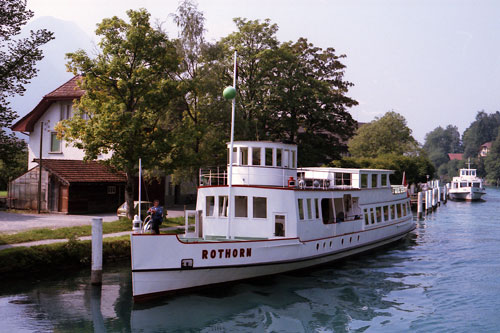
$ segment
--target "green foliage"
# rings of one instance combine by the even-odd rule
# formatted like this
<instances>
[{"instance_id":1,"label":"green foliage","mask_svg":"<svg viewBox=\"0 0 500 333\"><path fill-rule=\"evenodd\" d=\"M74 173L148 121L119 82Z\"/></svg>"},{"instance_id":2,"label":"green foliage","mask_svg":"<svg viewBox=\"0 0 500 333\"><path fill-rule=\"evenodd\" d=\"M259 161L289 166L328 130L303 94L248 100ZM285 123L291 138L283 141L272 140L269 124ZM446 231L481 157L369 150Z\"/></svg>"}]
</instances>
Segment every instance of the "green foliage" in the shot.
<instances>
[{"instance_id":1,"label":"green foliage","mask_svg":"<svg viewBox=\"0 0 500 333\"><path fill-rule=\"evenodd\" d=\"M108 163L127 174L126 198L129 207L133 207L133 178L137 171L139 158L142 158L143 168L153 168L159 165L171 148L170 130L172 125L169 120L172 116L169 112L172 102L178 94L177 83L173 78L178 66L178 57L174 45L163 31L150 25L150 15L145 9L136 11L132 10L127 11L129 23L117 17L105 19L99 24L96 33L101 39L99 46L102 52L95 58L90 58L83 49L66 55L69 60L67 67L75 74L81 74L80 87L87 92L75 105L75 117L60 124L58 130L66 139L77 147L84 150L86 159L96 159L99 154L113 153ZM132 218L132 210L128 216Z\"/></svg>"},{"instance_id":2,"label":"green foliage","mask_svg":"<svg viewBox=\"0 0 500 333\"><path fill-rule=\"evenodd\" d=\"M391 184L402 184L402 176L404 171L408 183L418 183L427 181L427 175L431 176L435 173L435 168L429 159L425 155L415 156L393 154L385 154L375 157L348 157L334 163L331 165L336 167L353 168L367 168L378 169L395 170L394 174L390 176Z\"/></svg>"},{"instance_id":3,"label":"green foliage","mask_svg":"<svg viewBox=\"0 0 500 333\"><path fill-rule=\"evenodd\" d=\"M60 243L30 247L16 247L0 251L0 261L2 264L0 267L0 278L7 278L41 272L48 272L68 268L87 267L90 265L91 253L91 241L82 241L75 240L65 243ZM105 239L103 241L103 259L104 263L116 260L130 257L130 236Z\"/></svg>"},{"instance_id":4,"label":"green foliage","mask_svg":"<svg viewBox=\"0 0 500 333\"><path fill-rule=\"evenodd\" d=\"M496 111L495 113L489 114L483 111L477 113L475 121L465 130L463 135L464 157L466 158L471 157L475 157L478 155L480 146L487 142L494 141L497 136L500 125L500 112Z\"/></svg>"},{"instance_id":5,"label":"green foliage","mask_svg":"<svg viewBox=\"0 0 500 333\"><path fill-rule=\"evenodd\" d=\"M26 38L16 38L20 33L22 26L33 16L33 12L26 9L26 1L18 0L3 0L0 4L0 121L0 189L5 189L9 178L17 176L24 171L26 162L20 162L20 155L25 157L26 143L6 130L16 117L16 113L9 106L8 98L17 95L23 95L25 91L25 86L37 74L36 63L44 57L40 47L53 39L53 34L44 29L30 32L30 36Z\"/></svg>"},{"instance_id":6,"label":"green foliage","mask_svg":"<svg viewBox=\"0 0 500 333\"><path fill-rule=\"evenodd\" d=\"M500 184L500 127L498 133L495 140L492 144L491 150L484 160L485 169L486 173L486 178L492 183L496 184Z\"/></svg>"},{"instance_id":7,"label":"green foliage","mask_svg":"<svg viewBox=\"0 0 500 333\"><path fill-rule=\"evenodd\" d=\"M427 153L430 159L436 168L440 177L446 177L448 174L448 169L447 164L449 161L448 153L459 153L463 151L460 139L460 134L456 126L449 125L444 129L440 126L436 128L432 131L426 134L423 148ZM456 174L452 174L450 176L452 177Z\"/></svg>"},{"instance_id":8,"label":"green foliage","mask_svg":"<svg viewBox=\"0 0 500 333\"><path fill-rule=\"evenodd\" d=\"M373 158L385 154L394 154L398 155L407 154L414 154L418 152L418 144L411 134L411 130L407 125L405 118L401 115L393 111L389 111L382 118L377 118L373 121L360 127L357 131L356 135L350 140L348 144L351 155L355 157L368 157Z\"/></svg>"}]
</instances>

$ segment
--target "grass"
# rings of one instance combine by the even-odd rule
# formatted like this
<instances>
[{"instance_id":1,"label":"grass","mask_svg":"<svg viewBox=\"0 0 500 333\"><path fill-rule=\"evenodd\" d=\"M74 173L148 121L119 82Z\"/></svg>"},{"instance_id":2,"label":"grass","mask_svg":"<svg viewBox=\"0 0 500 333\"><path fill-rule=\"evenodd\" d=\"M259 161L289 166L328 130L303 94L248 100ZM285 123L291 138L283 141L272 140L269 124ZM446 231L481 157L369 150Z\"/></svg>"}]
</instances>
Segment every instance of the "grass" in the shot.
<instances>
[{"instance_id":1,"label":"grass","mask_svg":"<svg viewBox=\"0 0 500 333\"><path fill-rule=\"evenodd\" d=\"M7 191L0 191L0 198L3 197L7 197Z\"/></svg>"},{"instance_id":2,"label":"grass","mask_svg":"<svg viewBox=\"0 0 500 333\"><path fill-rule=\"evenodd\" d=\"M53 229L46 228L38 229L34 229L13 234L3 235L5 234L0 234L0 245L21 243L41 240L50 239L70 239L74 237L90 236L92 227L89 225L83 226L68 227ZM113 233L131 230L132 224L130 220L122 218L116 221L103 223L103 234ZM184 225L184 218L180 217L176 218L166 219L162 225L163 227Z\"/></svg>"}]
</instances>

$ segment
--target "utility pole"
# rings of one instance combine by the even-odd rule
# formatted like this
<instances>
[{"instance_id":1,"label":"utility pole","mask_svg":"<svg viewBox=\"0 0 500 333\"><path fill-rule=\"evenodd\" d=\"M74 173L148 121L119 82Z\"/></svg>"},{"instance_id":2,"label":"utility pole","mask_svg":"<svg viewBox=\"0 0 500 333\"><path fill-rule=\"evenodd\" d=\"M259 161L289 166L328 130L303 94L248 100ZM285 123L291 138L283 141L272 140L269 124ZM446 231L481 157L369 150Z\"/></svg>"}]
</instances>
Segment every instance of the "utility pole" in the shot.
<instances>
[{"instance_id":1,"label":"utility pole","mask_svg":"<svg viewBox=\"0 0 500 333\"><path fill-rule=\"evenodd\" d=\"M38 190L38 203L37 207L38 209L38 214L40 214L41 210L41 193L42 173L42 150L43 144L42 146L43 140L43 122L41 122L40 125L40 140L39 159L39 171Z\"/></svg>"}]
</instances>

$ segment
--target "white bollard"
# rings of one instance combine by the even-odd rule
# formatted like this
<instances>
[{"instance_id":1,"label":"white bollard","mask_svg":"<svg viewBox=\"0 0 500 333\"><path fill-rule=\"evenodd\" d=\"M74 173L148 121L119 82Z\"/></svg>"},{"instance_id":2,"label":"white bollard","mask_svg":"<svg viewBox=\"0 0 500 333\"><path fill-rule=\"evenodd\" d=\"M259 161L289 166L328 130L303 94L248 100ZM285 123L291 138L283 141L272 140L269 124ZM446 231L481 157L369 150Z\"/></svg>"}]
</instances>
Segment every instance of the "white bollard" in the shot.
<instances>
[{"instance_id":1,"label":"white bollard","mask_svg":"<svg viewBox=\"0 0 500 333\"><path fill-rule=\"evenodd\" d=\"M437 204L440 206L442 200L441 195L441 189L438 185L437 190Z\"/></svg>"},{"instance_id":2,"label":"white bollard","mask_svg":"<svg viewBox=\"0 0 500 333\"><path fill-rule=\"evenodd\" d=\"M92 218L92 252L91 275L91 285L102 285L102 261L103 243L102 226L103 218Z\"/></svg>"}]
</instances>

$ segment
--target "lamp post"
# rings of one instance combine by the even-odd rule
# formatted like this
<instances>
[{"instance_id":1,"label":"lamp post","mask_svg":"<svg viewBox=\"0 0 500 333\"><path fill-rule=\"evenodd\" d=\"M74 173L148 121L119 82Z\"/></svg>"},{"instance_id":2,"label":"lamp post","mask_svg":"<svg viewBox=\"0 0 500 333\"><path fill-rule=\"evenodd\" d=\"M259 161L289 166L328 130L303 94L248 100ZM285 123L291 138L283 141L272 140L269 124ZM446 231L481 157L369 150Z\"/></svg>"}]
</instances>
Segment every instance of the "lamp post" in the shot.
<instances>
[{"instance_id":1,"label":"lamp post","mask_svg":"<svg viewBox=\"0 0 500 333\"><path fill-rule=\"evenodd\" d=\"M231 227L232 205L232 177L233 155L234 127L235 109L236 86L237 58L237 50L234 53L234 61L233 82L233 86L229 86L224 89L223 94L224 98L232 101L231 126L229 157L228 187L228 197L227 222L228 220L227 229L227 235L226 235L228 239L232 238L231 233Z\"/></svg>"}]
</instances>

